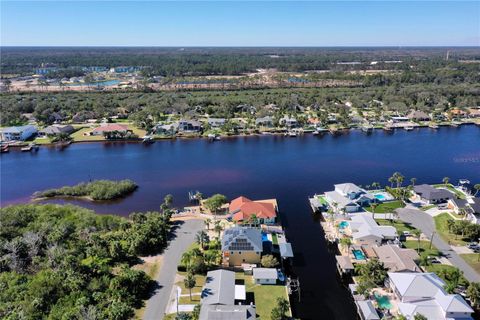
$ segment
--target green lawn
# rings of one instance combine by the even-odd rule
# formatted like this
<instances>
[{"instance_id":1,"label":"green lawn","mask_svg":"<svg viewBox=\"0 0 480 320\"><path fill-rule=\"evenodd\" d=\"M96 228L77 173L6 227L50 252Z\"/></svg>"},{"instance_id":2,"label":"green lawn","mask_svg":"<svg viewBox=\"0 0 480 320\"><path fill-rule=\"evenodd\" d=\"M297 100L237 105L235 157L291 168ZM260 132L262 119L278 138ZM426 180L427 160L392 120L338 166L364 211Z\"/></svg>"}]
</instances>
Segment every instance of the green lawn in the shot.
<instances>
[{"instance_id":1,"label":"green lawn","mask_svg":"<svg viewBox=\"0 0 480 320\"><path fill-rule=\"evenodd\" d=\"M85 127L78 130L71 135L71 138L72 136L74 142L87 141L103 141L105 140L103 136L103 135L96 136L92 136L88 134L93 130L93 128Z\"/></svg>"},{"instance_id":2,"label":"green lawn","mask_svg":"<svg viewBox=\"0 0 480 320\"><path fill-rule=\"evenodd\" d=\"M286 287L282 285L260 285L254 284L253 277L248 275L245 275L240 272L236 272L236 279L244 279L246 288L247 296L249 292L253 292L256 307L257 315L257 319L264 320L269 320L270 318L272 309L276 306L276 301L278 297L284 297L288 302L288 297Z\"/></svg>"},{"instance_id":3,"label":"green lawn","mask_svg":"<svg viewBox=\"0 0 480 320\"><path fill-rule=\"evenodd\" d=\"M406 231L412 232L412 231L416 229L412 226L402 221L398 220L393 220L393 225L392 222L390 220L386 219L376 219L376 222L380 225L386 225L395 227L397 230L398 234L400 234Z\"/></svg>"},{"instance_id":4,"label":"green lawn","mask_svg":"<svg viewBox=\"0 0 480 320\"><path fill-rule=\"evenodd\" d=\"M46 137L37 137L36 139L35 137L34 143L39 145L46 144L50 144L52 143L50 138Z\"/></svg>"},{"instance_id":5,"label":"green lawn","mask_svg":"<svg viewBox=\"0 0 480 320\"><path fill-rule=\"evenodd\" d=\"M440 187L445 188L454 193L460 199L465 199L465 195L461 192L455 189L453 185L451 184L446 185L442 184L436 184L433 186L437 188Z\"/></svg>"},{"instance_id":6,"label":"green lawn","mask_svg":"<svg viewBox=\"0 0 480 320\"><path fill-rule=\"evenodd\" d=\"M398 200L394 200L396 201L385 202L378 205L375 209L375 213L389 213L394 212L394 210L398 208L402 208L405 206L403 202ZM364 209L370 212L373 212L373 208L371 207L367 207Z\"/></svg>"},{"instance_id":7,"label":"green lawn","mask_svg":"<svg viewBox=\"0 0 480 320\"><path fill-rule=\"evenodd\" d=\"M420 241L420 249L419 251L421 256L439 256L439 252L432 244L432 249L430 249L430 242L428 241ZM404 247L412 249L417 250L418 246L418 241L416 240L408 240L404 242L403 241Z\"/></svg>"},{"instance_id":8,"label":"green lawn","mask_svg":"<svg viewBox=\"0 0 480 320\"><path fill-rule=\"evenodd\" d=\"M206 278L204 275L195 275L196 283L196 287L192 288L192 299L190 299L190 296L183 296L179 298L179 304L199 304L201 299L201 295L193 295L195 293L201 293L202 291L202 287L204 286ZM189 295L190 290L185 288L183 280L176 283L181 289L182 293L180 294L184 295L188 294ZM177 273L183 276L185 276L188 274L185 272L179 272Z\"/></svg>"},{"instance_id":9,"label":"green lawn","mask_svg":"<svg viewBox=\"0 0 480 320\"><path fill-rule=\"evenodd\" d=\"M423 211L427 211L428 210L436 207L436 205L426 205L428 206L421 207L422 212Z\"/></svg>"},{"instance_id":10,"label":"green lawn","mask_svg":"<svg viewBox=\"0 0 480 320\"><path fill-rule=\"evenodd\" d=\"M472 253L470 254L460 254L461 257L478 273L480 273L480 254L476 253Z\"/></svg>"},{"instance_id":11,"label":"green lawn","mask_svg":"<svg viewBox=\"0 0 480 320\"><path fill-rule=\"evenodd\" d=\"M447 226L447 221L449 220L453 220L453 218L448 214L450 213L443 213L435 217L434 216L435 226L438 233L445 241L450 242L450 244L457 245L466 245L467 242L462 240L460 237L450 233Z\"/></svg>"}]
</instances>

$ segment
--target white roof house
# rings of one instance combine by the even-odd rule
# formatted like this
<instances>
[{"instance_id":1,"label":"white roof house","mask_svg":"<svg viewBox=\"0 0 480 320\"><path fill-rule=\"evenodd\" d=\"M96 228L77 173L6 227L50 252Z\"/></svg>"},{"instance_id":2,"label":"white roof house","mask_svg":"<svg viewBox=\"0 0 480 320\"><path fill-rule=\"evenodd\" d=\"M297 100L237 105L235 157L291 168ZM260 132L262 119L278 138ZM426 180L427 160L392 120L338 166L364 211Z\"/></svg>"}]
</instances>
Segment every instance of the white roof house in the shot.
<instances>
[{"instance_id":1,"label":"white roof house","mask_svg":"<svg viewBox=\"0 0 480 320\"><path fill-rule=\"evenodd\" d=\"M253 278L256 279L275 279L275 281L278 277L278 273L276 269L274 268L254 268L253 271Z\"/></svg>"},{"instance_id":2,"label":"white roof house","mask_svg":"<svg viewBox=\"0 0 480 320\"><path fill-rule=\"evenodd\" d=\"M230 305L234 304L235 298L235 274L233 271L223 270L217 270L213 271L208 271L206 279L205 284L202 290L201 296L201 300L203 305Z\"/></svg>"},{"instance_id":3,"label":"white roof house","mask_svg":"<svg viewBox=\"0 0 480 320\"><path fill-rule=\"evenodd\" d=\"M355 301L358 310L360 315L363 320L380 320L380 318L375 308L370 300L365 300L367 301Z\"/></svg>"},{"instance_id":4,"label":"white roof house","mask_svg":"<svg viewBox=\"0 0 480 320\"><path fill-rule=\"evenodd\" d=\"M363 214L360 214L353 217L349 223L349 226L352 232L352 237L355 242L360 243L379 243L383 240L392 240L397 237L397 233L396 229L392 226L379 226L371 216Z\"/></svg>"},{"instance_id":5,"label":"white roof house","mask_svg":"<svg viewBox=\"0 0 480 320\"><path fill-rule=\"evenodd\" d=\"M345 209L346 212L354 212L359 211L361 206L368 204L375 200L375 197L373 195L369 194L363 189L352 183L343 183L341 184L334 184L334 191L325 192L325 198L329 204L330 207L335 207L341 210Z\"/></svg>"},{"instance_id":6,"label":"white roof house","mask_svg":"<svg viewBox=\"0 0 480 320\"><path fill-rule=\"evenodd\" d=\"M401 302L398 304L399 310L402 314L408 318L412 318L415 314L419 313L431 320L454 319L470 319L473 310L459 294L447 294L443 288L445 284L435 273L393 273L388 273L390 286L393 290Z\"/></svg>"}]
</instances>

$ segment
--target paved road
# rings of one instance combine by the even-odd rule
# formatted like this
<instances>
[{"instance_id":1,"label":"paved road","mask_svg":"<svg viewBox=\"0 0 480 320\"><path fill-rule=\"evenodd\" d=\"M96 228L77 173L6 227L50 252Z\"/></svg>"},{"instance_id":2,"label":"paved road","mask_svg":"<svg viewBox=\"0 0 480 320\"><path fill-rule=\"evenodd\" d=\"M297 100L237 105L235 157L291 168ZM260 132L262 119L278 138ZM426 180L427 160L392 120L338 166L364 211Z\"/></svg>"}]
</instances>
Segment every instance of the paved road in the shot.
<instances>
[{"instance_id":1,"label":"paved road","mask_svg":"<svg viewBox=\"0 0 480 320\"><path fill-rule=\"evenodd\" d=\"M434 246L441 251L442 254L455 266L464 272L464 275L469 281L480 282L480 275L457 254L438 234L435 234L432 241ZM430 237L435 229L434 221L432 217L419 209L407 208L396 209L400 219L405 222L409 223L416 228L421 230L425 236Z\"/></svg>"},{"instance_id":2,"label":"paved road","mask_svg":"<svg viewBox=\"0 0 480 320\"><path fill-rule=\"evenodd\" d=\"M177 226L179 226L174 233L176 237L172 240L163 255L163 260L159 275L156 280L159 287L151 298L147 301L145 313L143 318L146 320L159 320L163 319L168 301L170 297L171 291L173 286L178 264L184 251L194 242L196 233L204 227L203 220L188 220Z\"/></svg>"}]
</instances>

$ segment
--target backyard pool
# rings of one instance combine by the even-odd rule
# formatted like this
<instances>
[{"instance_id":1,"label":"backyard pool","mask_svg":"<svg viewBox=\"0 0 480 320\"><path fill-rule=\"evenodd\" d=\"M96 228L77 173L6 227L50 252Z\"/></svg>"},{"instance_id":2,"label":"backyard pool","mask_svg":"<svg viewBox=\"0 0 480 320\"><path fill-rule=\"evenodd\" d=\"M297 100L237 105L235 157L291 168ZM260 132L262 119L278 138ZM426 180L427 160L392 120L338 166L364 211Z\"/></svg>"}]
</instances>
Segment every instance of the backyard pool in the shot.
<instances>
[{"instance_id":1,"label":"backyard pool","mask_svg":"<svg viewBox=\"0 0 480 320\"><path fill-rule=\"evenodd\" d=\"M366 258L362 250L355 249L353 250L352 251L352 252L356 260L366 260Z\"/></svg>"},{"instance_id":2,"label":"backyard pool","mask_svg":"<svg viewBox=\"0 0 480 320\"><path fill-rule=\"evenodd\" d=\"M392 305L388 296L385 295L383 296L376 292L374 292L374 296L376 301L377 301L379 307L383 309L391 309L392 307Z\"/></svg>"},{"instance_id":3,"label":"backyard pool","mask_svg":"<svg viewBox=\"0 0 480 320\"><path fill-rule=\"evenodd\" d=\"M382 201L386 200L386 197L382 194L375 194L374 196L377 200Z\"/></svg>"},{"instance_id":4,"label":"backyard pool","mask_svg":"<svg viewBox=\"0 0 480 320\"><path fill-rule=\"evenodd\" d=\"M346 221L341 221L339 224L339 229L344 229L349 226L349 223Z\"/></svg>"}]
</instances>

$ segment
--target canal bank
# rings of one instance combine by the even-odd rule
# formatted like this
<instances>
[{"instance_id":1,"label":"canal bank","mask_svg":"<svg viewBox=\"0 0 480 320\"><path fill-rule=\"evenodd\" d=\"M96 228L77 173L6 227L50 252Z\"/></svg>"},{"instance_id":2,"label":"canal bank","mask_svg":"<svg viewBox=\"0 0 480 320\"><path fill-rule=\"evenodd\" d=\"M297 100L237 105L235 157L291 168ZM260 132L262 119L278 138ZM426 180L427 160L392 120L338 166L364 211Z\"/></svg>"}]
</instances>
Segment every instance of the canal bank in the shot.
<instances>
[{"instance_id":1,"label":"canal bank","mask_svg":"<svg viewBox=\"0 0 480 320\"><path fill-rule=\"evenodd\" d=\"M279 136L264 136L226 139L218 143L210 143L205 140L191 140L161 141L147 146L136 143L100 143L74 144L63 150L43 148L37 153L14 152L0 156L1 184L1 206L28 201L35 191L75 184L92 179L130 179L138 183L139 189L127 198L117 202L91 203L80 201L69 202L94 209L98 212L126 215L136 211L157 210L165 194L172 193L177 207L188 203L188 190L199 190L204 194L223 193L231 199L241 195L253 198L277 198L282 211L281 218L295 253L294 270L300 280L302 295L300 301L293 301L293 310L296 316L303 319L355 319L356 313L349 294L337 279L334 255L329 253L319 221L312 217L307 197L315 193L329 190L333 184L350 181L364 186L375 181L384 185L394 171L401 171L407 178L416 177L419 184L440 181L446 175L453 181L467 176L473 181L480 181L480 128L473 126L464 126L459 128L422 129L410 132L400 131L393 134L376 131L369 135L357 131L338 136L318 136L306 135L295 139ZM65 203L62 199L50 202Z\"/></svg>"}]
</instances>

